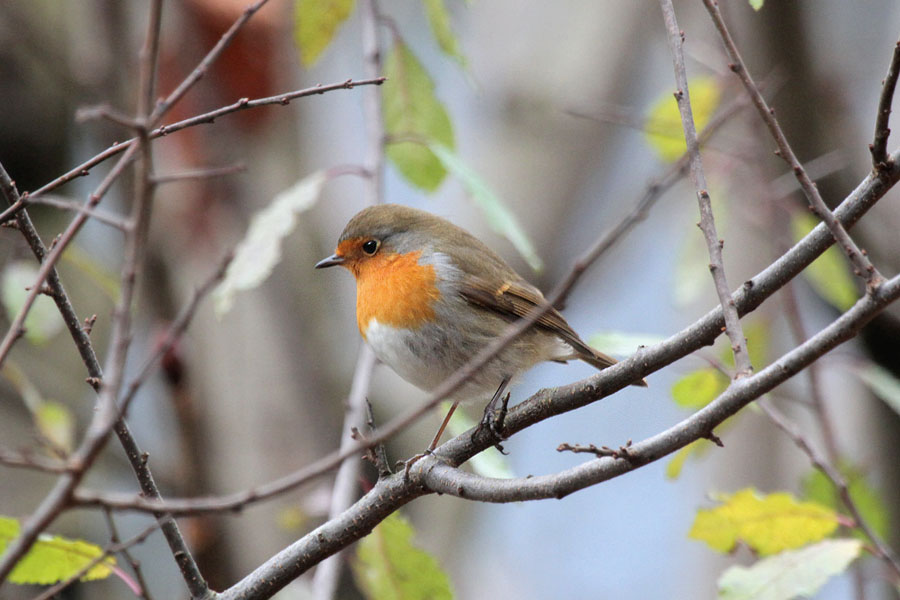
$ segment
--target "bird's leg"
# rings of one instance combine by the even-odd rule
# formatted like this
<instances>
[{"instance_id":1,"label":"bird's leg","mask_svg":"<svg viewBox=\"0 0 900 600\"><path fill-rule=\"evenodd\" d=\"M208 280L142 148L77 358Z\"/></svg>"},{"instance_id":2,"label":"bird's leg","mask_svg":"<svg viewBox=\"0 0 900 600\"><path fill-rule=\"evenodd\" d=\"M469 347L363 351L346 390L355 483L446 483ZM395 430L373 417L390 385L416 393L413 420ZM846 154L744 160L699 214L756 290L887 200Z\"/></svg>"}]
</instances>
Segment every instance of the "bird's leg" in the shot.
<instances>
[{"instance_id":1,"label":"bird's leg","mask_svg":"<svg viewBox=\"0 0 900 600\"><path fill-rule=\"evenodd\" d=\"M452 404L445 417L441 425L430 444L427 450L427 453L432 452L436 447L441 437L457 407L460 401L456 400Z\"/></svg>"},{"instance_id":2,"label":"bird's leg","mask_svg":"<svg viewBox=\"0 0 900 600\"><path fill-rule=\"evenodd\" d=\"M442 423L428 447L424 452L416 455L404 462L399 464L404 464L404 478L408 480L410 468L420 459L432 454L458 405L459 400L453 402Z\"/></svg>"},{"instance_id":3,"label":"bird's leg","mask_svg":"<svg viewBox=\"0 0 900 600\"><path fill-rule=\"evenodd\" d=\"M500 452L506 454L499 442L504 439L501 432L507 411L510 394L504 394L511 378L507 376L502 380L500 385L485 408L482 419L475 431L473 435L477 435L482 429L488 429L497 442L495 446ZM497 412L497 404L500 403L500 408Z\"/></svg>"}]
</instances>

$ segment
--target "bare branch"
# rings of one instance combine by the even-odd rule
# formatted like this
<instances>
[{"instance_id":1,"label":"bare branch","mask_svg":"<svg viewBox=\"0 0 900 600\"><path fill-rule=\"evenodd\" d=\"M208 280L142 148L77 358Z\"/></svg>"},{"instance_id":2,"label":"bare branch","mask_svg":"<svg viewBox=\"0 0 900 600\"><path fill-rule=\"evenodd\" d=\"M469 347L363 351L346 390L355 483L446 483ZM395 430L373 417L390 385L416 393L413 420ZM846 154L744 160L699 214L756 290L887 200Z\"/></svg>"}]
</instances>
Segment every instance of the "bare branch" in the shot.
<instances>
[{"instance_id":1,"label":"bare branch","mask_svg":"<svg viewBox=\"0 0 900 600\"><path fill-rule=\"evenodd\" d=\"M864 280L869 288L877 285L884 279L868 259L865 253L861 251L825 203L816 187L796 157L776 118L774 109L770 108L747 69L724 21L715 0L703 0L721 38L729 58L733 62L729 66L738 76L778 146L778 155L788 163L798 180L810 206L810 210L824 222L853 266L856 274Z\"/></svg>"},{"instance_id":2,"label":"bare branch","mask_svg":"<svg viewBox=\"0 0 900 600\"><path fill-rule=\"evenodd\" d=\"M202 179L215 178L236 173L246 171L246 166L242 163L220 167L212 167L192 170L162 175L155 175L153 179L156 185L194 179Z\"/></svg>"},{"instance_id":3,"label":"bare branch","mask_svg":"<svg viewBox=\"0 0 900 600\"><path fill-rule=\"evenodd\" d=\"M824 457L820 455L794 424L772 406L769 402L763 400L758 403L763 411L775 425L790 437L796 446L808 456L813 466L824 474L835 487L842 502L851 514L857 526L867 536L890 569L894 572L895 577L900 578L900 561L890 547L881 539L864 518L850 494L848 483L841 473Z\"/></svg>"},{"instance_id":4,"label":"bare branch","mask_svg":"<svg viewBox=\"0 0 900 600\"><path fill-rule=\"evenodd\" d=\"M103 553L92 560L76 573L67 579L56 584L48 588L33 599L36 600L49 600L55 597L61 592L79 580L96 566L105 560L111 555L118 552L122 552L145 541L149 536L159 528L160 524L155 522L136 535L123 542L114 541L104 549ZM148 597L142 593L142 597ZM147 587L143 587L144 592Z\"/></svg>"},{"instance_id":5,"label":"bare branch","mask_svg":"<svg viewBox=\"0 0 900 600\"><path fill-rule=\"evenodd\" d=\"M380 87L370 86L363 91L363 104L366 121L367 144L365 170L368 176L365 180L365 197L367 206L383 203L384 149L385 140L381 92ZM367 344L363 344L360 351L347 404L341 436L341 451L360 445L353 433L366 424L366 405L371 376L376 360L373 352ZM357 455L352 455L341 463L335 478L328 515L329 519L335 518L349 508L358 498L358 484L361 462ZM382 70L380 44L378 33L378 9L376 0L363 0L360 4L365 72L366 77L373 79L378 77ZM342 556L338 554L328 558L317 567L312 584L312 592L314 600L330 600L335 597L342 569Z\"/></svg>"},{"instance_id":6,"label":"bare branch","mask_svg":"<svg viewBox=\"0 0 900 600\"><path fill-rule=\"evenodd\" d=\"M383 76L371 79L361 80L349 79L341 82L325 85L319 85L268 97L251 100L243 98L229 105L224 106L209 112L156 128L150 132L150 138L155 139L186 128L214 122L218 117L244 110L270 105L287 105L294 99L322 94L337 90L349 90L359 86L380 85L386 80ZM121 143L117 143L31 193L26 197L20 198L0 214L0 223L6 222L27 205L30 199L50 191L78 177L87 176L92 168L113 156L130 150L136 142L136 137Z\"/></svg>"},{"instance_id":7,"label":"bare branch","mask_svg":"<svg viewBox=\"0 0 900 600\"><path fill-rule=\"evenodd\" d=\"M880 96L876 118L874 140L870 147L873 159L873 167L877 170L881 169L883 164L887 158L886 146L890 134L889 121L894 95L900 69L900 40L895 45L888 71L882 84L882 92Z\"/></svg>"},{"instance_id":8,"label":"bare branch","mask_svg":"<svg viewBox=\"0 0 900 600\"><path fill-rule=\"evenodd\" d=\"M157 122L206 74L210 67L219 57L224 50L229 46L240 30L250 19L268 0L260 0L247 7L241 15L222 36L216 44L193 70L166 99L158 103L148 118L147 123L151 126Z\"/></svg>"},{"instance_id":9,"label":"bare branch","mask_svg":"<svg viewBox=\"0 0 900 600\"><path fill-rule=\"evenodd\" d=\"M719 301L723 309L725 320L726 333L729 338L736 365L735 379L750 375L752 369L742 328L738 314L731 298L731 291L726 278L722 256L722 248L724 243L718 236L699 149L699 144L693 118L683 52L684 33L679 30L671 0L659 0L667 29L669 46L672 54L677 88L675 95L678 106L690 161L690 176L696 190L700 212L700 227L703 232L710 259L709 268L711 272Z\"/></svg>"},{"instance_id":10,"label":"bare branch","mask_svg":"<svg viewBox=\"0 0 900 600\"><path fill-rule=\"evenodd\" d=\"M427 457L413 467L411 477L435 492L454 495L466 499L490 502L508 502L548 498L561 498L573 492L615 477L661 458L708 434L718 425L754 400L773 389L840 344L854 337L861 328L891 303L900 298L900 275L882 284L874 292L863 297L853 307L811 338L754 375L737 380L713 402L673 427L628 448L626 460L606 458L588 462L552 475L507 479L486 478L459 470L435 457ZM522 416L521 411L512 411L506 421Z\"/></svg>"}]
</instances>

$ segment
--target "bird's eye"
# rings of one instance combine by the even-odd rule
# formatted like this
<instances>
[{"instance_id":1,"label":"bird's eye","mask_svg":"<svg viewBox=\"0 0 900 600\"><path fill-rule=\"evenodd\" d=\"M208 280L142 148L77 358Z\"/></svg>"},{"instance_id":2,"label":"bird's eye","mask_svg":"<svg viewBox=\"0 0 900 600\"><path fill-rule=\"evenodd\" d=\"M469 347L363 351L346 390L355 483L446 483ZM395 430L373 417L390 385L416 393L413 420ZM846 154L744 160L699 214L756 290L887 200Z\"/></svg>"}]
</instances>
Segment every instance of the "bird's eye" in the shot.
<instances>
[{"instance_id":1,"label":"bird's eye","mask_svg":"<svg viewBox=\"0 0 900 600\"><path fill-rule=\"evenodd\" d=\"M377 240L371 239L362 244L362 248L365 253L370 256L374 255L377 251L381 243Z\"/></svg>"}]
</instances>

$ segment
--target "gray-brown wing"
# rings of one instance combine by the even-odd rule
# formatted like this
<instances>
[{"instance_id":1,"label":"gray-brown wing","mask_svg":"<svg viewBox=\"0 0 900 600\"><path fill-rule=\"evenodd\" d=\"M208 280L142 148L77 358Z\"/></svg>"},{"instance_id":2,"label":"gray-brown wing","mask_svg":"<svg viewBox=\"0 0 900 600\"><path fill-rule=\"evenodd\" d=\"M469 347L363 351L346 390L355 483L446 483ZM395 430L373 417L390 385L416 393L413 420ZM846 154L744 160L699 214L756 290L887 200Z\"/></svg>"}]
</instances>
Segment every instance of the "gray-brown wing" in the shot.
<instances>
[{"instance_id":1,"label":"gray-brown wing","mask_svg":"<svg viewBox=\"0 0 900 600\"><path fill-rule=\"evenodd\" d=\"M492 286L483 280L470 275L461 284L461 295L470 303L492 311L510 320L525 317L536 308L546 304L546 300L538 289L523 281L507 282L498 287ZM588 346L568 324L563 316L556 309L552 308L537 319L536 326L558 336L573 348L578 357L599 369L603 369L617 363L615 359Z\"/></svg>"}]
</instances>

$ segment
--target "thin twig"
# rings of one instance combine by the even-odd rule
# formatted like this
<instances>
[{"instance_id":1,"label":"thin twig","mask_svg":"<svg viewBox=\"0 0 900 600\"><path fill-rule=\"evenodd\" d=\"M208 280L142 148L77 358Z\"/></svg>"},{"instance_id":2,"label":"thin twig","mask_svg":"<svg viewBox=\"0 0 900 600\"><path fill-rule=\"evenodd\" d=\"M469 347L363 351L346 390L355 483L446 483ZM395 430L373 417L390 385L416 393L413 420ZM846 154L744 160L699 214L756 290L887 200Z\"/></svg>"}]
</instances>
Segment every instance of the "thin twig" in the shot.
<instances>
[{"instance_id":1,"label":"thin twig","mask_svg":"<svg viewBox=\"0 0 900 600\"><path fill-rule=\"evenodd\" d=\"M322 94L338 90L349 90L359 86L380 85L386 80L383 76L371 79L361 80L349 79L341 82L325 85L318 85L273 96L254 99L243 98L229 105L167 125L158 127L150 132L150 138L155 139L194 126L213 123L217 118L228 114L269 105L287 105L294 99ZM10 219L29 203L29 199L48 192L78 177L88 175L91 169L113 156L130 150L136 142L136 138L131 138L123 142L115 144L24 197L20 198L0 214L0 224Z\"/></svg>"},{"instance_id":2,"label":"thin twig","mask_svg":"<svg viewBox=\"0 0 900 600\"><path fill-rule=\"evenodd\" d=\"M211 66L231 43L238 33L250 19L268 0L260 0L247 7L241 15L222 36L216 44L193 70L165 100L160 101L149 116L147 122L149 126L153 126L206 74Z\"/></svg>"},{"instance_id":3,"label":"thin twig","mask_svg":"<svg viewBox=\"0 0 900 600\"><path fill-rule=\"evenodd\" d=\"M55 265L64 251L89 217L86 211L80 211L74 218L58 239L55 245L41 257L41 266L24 301L0 345L0 366L4 362L15 341L22 334L24 321L34 302L51 273L55 271ZM84 207L89 210L93 209L106 193L114 182L121 174L137 153L137 146L130 146L93 193L89 197ZM0 177L5 182L12 183L4 169ZM4 186L8 198L16 192L13 187L8 188ZM16 197L13 206L20 202L20 198Z\"/></svg>"},{"instance_id":4,"label":"thin twig","mask_svg":"<svg viewBox=\"0 0 900 600\"><path fill-rule=\"evenodd\" d=\"M368 176L364 181L366 205L375 205L383 202L384 151L384 130L381 87L371 86L364 90L362 98L366 121L367 149L364 169ZM372 350L366 343L360 349L343 423L340 449L345 450L360 445L353 434L365 425L367 396L376 359ZM362 23L362 40L366 78L376 79L382 71L380 44L378 32L378 9L376 0L364 0L359 4ZM338 470L333 488L328 518L334 518L349 508L358 498L358 484L361 462L356 454L344 460ZM336 554L319 564L313 577L312 592L314 600L332 600L336 595L343 564L342 554Z\"/></svg>"},{"instance_id":5,"label":"thin twig","mask_svg":"<svg viewBox=\"0 0 900 600\"><path fill-rule=\"evenodd\" d=\"M713 343L721 334L724 321L719 305L691 325L655 346L645 348L636 354L582 381L558 388L540 391L510 410L510 415L515 415L516 428L510 430L509 416L504 429L513 433L551 416L582 407L609 395L648 374ZM263 501L295 488L333 469L349 456L357 454L384 441L402 428L410 413L395 418L354 447L344 452L335 451L293 473L254 488L225 495L153 502L130 495L101 493L80 489L73 496L73 504L85 506L106 506L118 510L135 510L143 512L163 511L178 515L194 515L209 512L236 511L256 502ZM740 314L750 313L821 255L834 241L824 224L819 224L784 255L745 283L732 297ZM893 168L887 179L869 174L845 200L835 214L848 227L855 223L882 198L900 179L900 150L891 156ZM485 434L461 460L465 460L493 444L495 440ZM446 457L444 449L450 452L471 435L464 434L438 448L436 454ZM551 412L548 408L561 398L567 399L563 406ZM461 455L453 454L453 461Z\"/></svg>"},{"instance_id":6,"label":"thin twig","mask_svg":"<svg viewBox=\"0 0 900 600\"><path fill-rule=\"evenodd\" d=\"M869 539L878 551L882 558L894 574L895 578L900 579L900 561L893 551L878 535L863 516L851 495L847 481L837 468L817 451L794 424L765 400L760 400L758 404L765 414L775 425L789 436L797 447L807 455L813 467L822 472L831 482L835 487L842 502L854 520L857 526Z\"/></svg>"},{"instance_id":7,"label":"thin twig","mask_svg":"<svg viewBox=\"0 0 900 600\"><path fill-rule=\"evenodd\" d=\"M44 195L36 198L29 198L29 204L45 205L84 214L100 222L120 230L121 231L127 231L128 225L121 217L99 209L91 209L82 204L64 199L60 197L52 195Z\"/></svg>"},{"instance_id":8,"label":"thin twig","mask_svg":"<svg viewBox=\"0 0 900 600\"><path fill-rule=\"evenodd\" d=\"M143 531L123 542L117 543L113 542L104 549L103 553L93 559L75 574L68 578L43 591L40 595L36 596L33 600L49 600L55 597L61 592L79 580L97 565L104 561L111 555L117 552L124 551L144 541L159 528L160 524L155 522L143 530ZM146 586L142 589L146 591ZM147 598L144 594L142 597Z\"/></svg>"},{"instance_id":9,"label":"thin twig","mask_svg":"<svg viewBox=\"0 0 900 600\"><path fill-rule=\"evenodd\" d=\"M758 112L778 146L778 155L787 162L797 178L809 204L811 211L823 221L831 232L841 249L847 256L854 268L854 272L865 281L868 289L875 287L884 279L867 258L865 252L861 251L825 203L816 186L806 172L794 153L775 116L775 112L768 104L748 71L734 42L718 8L716 0L703 0L719 34L731 62L729 66L739 77Z\"/></svg>"},{"instance_id":10,"label":"thin twig","mask_svg":"<svg viewBox=\"0 0 900 600\"><path fill-rule=\"evenodd\" d=\"M69 466L63 461L54 459L50 459L30 452L16 452L0 448L0 464L7 467L22 468L54 474L61 474L69 471Z\"/></svg>"},{"instance_id":11,"label":"thin twig","mask_svg":"<svg viewBox=\"0 0 900 600\"><path fill-rule=\"evenodd\" d=\"M699 145L692 113L683 52L684 33L679 30L671 0L659 0L666 25L670 49L672 54L677 90L675 94L691 164L690 171L691 179L696 191L701 215L699 225L704 235L710 259L709 268L713 278L717 295L725 317L726 334L730 341L735 360L736 370L735 379L743 377L753 373L742 328L738 314L733 302L725 274L722 253L723 242L718 236L699 149Z\"/></svg>"},{"instance_id":12,"label":"thin twig","mask_svg":"<svg viewBox=\"0 0 900 600\"><path fill-rule=\"evenodd\" d=\"M246 171L246 166L242 163L220 167L211 167L202 169L198 169L154 176L154 182L158 185L168 183L194 179L202 179L215 178L236 173Z\"/></svg>"},{"instance_id":13,"label":"thin twig","mask_svg":"<svg viewBox=\"0 0 900 600\"><path fill-rule=\"evenodd\" d=\"M233 258L233 253L229 252L223 258L213 273L195 289L190 299L181 310L169 327L165 335L156 346L153 353L147 358L141 368L126 387L119 402L119 417L124 419L131 403L140 388L155 371L162 358L177 344L190 324L201 302L215 287L223 278L227 269Z\"/></svg>"},{"instance_id":14,"label":"thin twig","mask_svg":"<svg viewBox=\"0 0 900 600\"><path fill-rule=\"evenodd\" d=\"M887 157L886 146L890 134L889 121L897 81L900 74L900 40L895 45L888 71L882 83L882 91L880 95L875 124L874 142L869 146L873 159L873 167L877 170L882 169Z\"/></svg>"},{"instance_id":15,"label":"thin twig","mask_svg":"<svg viewBox=\"0 0 900 600\"><path fill-rule=\"evenodd\" d=\"M828 327L801 346L760 372L735 381L717 400L676 426L628 449L628 461L602 457L552 475L510 479L494 479L479 476L453 467L472 453L482 450L491 444L489 433L481 436L476 443L468 432L443 445L446 453L441 456L427 456L413 465L408 481L402 472L378 481L371 491L338 518L330 520L275 555L235 585L219 594L219 600L243 599L268 597L326 557L332 555L369 533L373 527L402 505L426 493L435 492L492 502L503 502L562 497L572 492L623 474L664 456L703 436L717 424L773 387L784 381L830 349L853 336L867 322L900 296L900 276L874 290ZM524 411L517 405L506 419L514 418L519 428ZM595 375L592 379L604 378L606 370Z\"/></svg>"},{"instance_id":16,"label":"thin twig","mask_svg":"<svg viewBox=\"0 0 900 600\"><path fill-rule=\"evenodd\" d=\"M116 422L116 398L125 364L125 356L130 336L131 302L139 260L142 254L143 238L146 234L152 190L149 174L152 167L149 141L144 130L139 137L140 143L134 146L133 152L140 156L134 208L136 227L126 239L126 255L120 299L113 318L112 351L107 364L107 377L99 393L96 410L82 442L70 458L72 469L58 478L56 484L22 526L20 533L6 548L0 560L0 582L4 581L20 559L31 547L39 535L66 507L73 491L101 451ZM30 306L56 260L87 217L84 213L79 213L65 232L70 234L67 240L65 234L47 256L40 269L39 276L4 341L4 346L0 350L0 364L12 346L5 343L17 336ZM156 65L162 0L155 0L151 3L149 20L142 57L142 91L151 86ZM125 153L111 172L104 181L110 185L130 160L130 153ZM139 112L138 121L145 116Z\"/></svg>"},{"instance_id":17,"label":"thin twig","mask_svg":"<svg viewBox=\"0 0 900 600\"><path fill-rule=\"evenodd\" d=\"M117 552L121 554L128 563L136 579L140 590L137 596L146 600L152 600L140 563L132 554L129 550L129 546L123 546ZM118 529L112 512L108 510L103 511L104 519L110 532L110 543L115 546L122 543ZM160 524L157 522L151 531L152 531Z\"/></svg>"}]
</instances>

